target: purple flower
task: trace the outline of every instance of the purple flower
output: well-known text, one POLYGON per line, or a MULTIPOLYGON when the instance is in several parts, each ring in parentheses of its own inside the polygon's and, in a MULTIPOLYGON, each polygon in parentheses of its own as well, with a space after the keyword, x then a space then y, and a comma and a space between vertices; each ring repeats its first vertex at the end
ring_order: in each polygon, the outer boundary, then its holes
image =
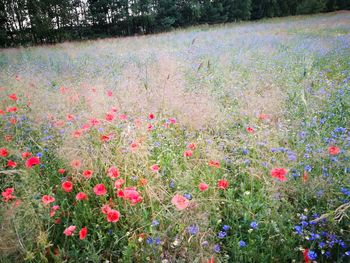
POLYGON ((190 225, 188 228, 188 233, 192 235, 196 235, 198 233, 199 229, 196 225, 190 225))
POLYGON ((218 234, 218 238, 222 239, 226 237, 226 235, 227 235, 225 231, 220 231, 218 234))
POLYGON ((219 253, 220 253, 221 249, 219 244, 215 244, 213 248, 214 252, 219 253))
POLYGON ((253 221, 252 223, 251 221, 250 227, 253 229, 257 229, 258 225, 257 222, 253 221))
POLYGON ((242 240, 240 240, 239 243, 239 245, 241 248, 246 246, 246 242, 242 240))
POLYGON ((307 256, 308 254, 309 259, 314 260, 318 259, 317 258, 317 256, 316 252, 312 251, 314 250, 309 250, 307 256))

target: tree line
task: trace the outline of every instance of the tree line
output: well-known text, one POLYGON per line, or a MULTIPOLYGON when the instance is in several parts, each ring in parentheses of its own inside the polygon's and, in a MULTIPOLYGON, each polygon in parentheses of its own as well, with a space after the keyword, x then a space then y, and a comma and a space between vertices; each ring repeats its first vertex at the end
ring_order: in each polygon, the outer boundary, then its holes
POLYGON ((267 17, 271 17, 326 12, 343 9, 350 9, 350 0, 0 0, 0 47, 7 47, 21 45, 30 45, 61 42, 68 40, 76 40, 117 36, 127 36, 137 34, 147 34, 161 32, 180 27, 201 24, 212 24, 248 20, 255 20, 267 17))

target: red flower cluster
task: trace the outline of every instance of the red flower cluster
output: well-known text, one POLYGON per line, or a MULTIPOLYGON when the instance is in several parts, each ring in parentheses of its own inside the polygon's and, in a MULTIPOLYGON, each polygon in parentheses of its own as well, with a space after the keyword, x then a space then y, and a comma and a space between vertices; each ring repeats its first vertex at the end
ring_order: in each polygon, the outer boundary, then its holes
POLYGON ((274 168, 270 173, 272 177, 277 179, 283 182, 284 182, 288 179, 286 178, 287 170, 284 168, 274 168))

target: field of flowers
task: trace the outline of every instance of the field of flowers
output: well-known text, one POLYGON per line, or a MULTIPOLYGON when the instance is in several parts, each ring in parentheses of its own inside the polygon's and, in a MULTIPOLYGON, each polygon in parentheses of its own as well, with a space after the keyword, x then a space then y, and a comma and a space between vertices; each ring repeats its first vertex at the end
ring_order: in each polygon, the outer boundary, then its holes
POLYGON ((156 35, 61 44, 53 46, 0 50, 0 221, 0 262, 283 262, 350 262, 350 13, 340 13, 267 20, 260 22, 197 27, 156 35))

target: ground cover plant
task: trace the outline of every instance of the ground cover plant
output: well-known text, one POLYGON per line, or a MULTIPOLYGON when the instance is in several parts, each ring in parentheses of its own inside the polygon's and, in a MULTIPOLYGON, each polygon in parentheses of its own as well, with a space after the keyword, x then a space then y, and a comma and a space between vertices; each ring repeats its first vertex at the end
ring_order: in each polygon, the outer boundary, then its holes
POLYGON ((350 204, 350 131, 350 15, 347 11, 329 14, 273 19, 255 23, 230 24, 212 27, 196 27, 153 36, 122 38, 0 51, 0 92, 1 96, 0 119, 0 226, 0 262, 303 262, 350 262, 349 208, 350 204))

